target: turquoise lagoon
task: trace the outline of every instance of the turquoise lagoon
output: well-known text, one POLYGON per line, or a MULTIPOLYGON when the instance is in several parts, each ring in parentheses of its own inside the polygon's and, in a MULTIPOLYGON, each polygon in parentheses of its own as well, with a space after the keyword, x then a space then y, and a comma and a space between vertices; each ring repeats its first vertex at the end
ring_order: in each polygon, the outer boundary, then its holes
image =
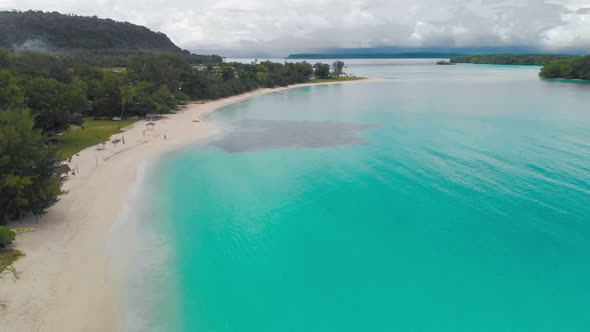
POLYGON ((539 68, 477 65, 435 66, 430 61, 354 60, 347 69, 354 74, 385 78, 384 82, 314 86, 269 94, 221 109, 207 119, 223 129, 222 134, 166 156, 149 173, 140 234, 151 254, 140 257, 145 263, 130 286, 129 302, 134 309, 128 330, 273 332, 282 331, 496 331, 590 331, 590 86, 543 81, 537 77, 539 68))

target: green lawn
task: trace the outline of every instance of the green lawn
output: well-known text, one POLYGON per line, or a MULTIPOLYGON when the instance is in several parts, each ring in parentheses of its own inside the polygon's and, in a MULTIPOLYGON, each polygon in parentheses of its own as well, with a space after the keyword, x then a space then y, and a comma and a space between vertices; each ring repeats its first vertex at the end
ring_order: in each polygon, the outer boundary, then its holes
POLYGON ((310 81, 310 83, 322 83, 335 82, 348 81, 363 80, 367 78, 362 77, 357 77, 353 76, 351 77, 347 77, 341 76, 343 77, 324 79, 315 79, 310 81))
POLYGON ((10 271, 14 273, 16 272, 12 267, 12 265, 15 261, 24 256, 25 255, 21 252, 17 250, 0 250, 0 274, 1 274, 6 270, 10 271))
POLYGON ((100 120, 86 119, 84 122, 84 130, 80 127, 73 127, 61 136, 57 138, 60 144, 58 151, 58 156, 63 159, 67 159, 73 155, 86 148, 97 144, 103 141, 108 141, 112 135, 122 132, 121 129, 137 121, 132 119, 128 120, 115 121, 109 120, 100 120))

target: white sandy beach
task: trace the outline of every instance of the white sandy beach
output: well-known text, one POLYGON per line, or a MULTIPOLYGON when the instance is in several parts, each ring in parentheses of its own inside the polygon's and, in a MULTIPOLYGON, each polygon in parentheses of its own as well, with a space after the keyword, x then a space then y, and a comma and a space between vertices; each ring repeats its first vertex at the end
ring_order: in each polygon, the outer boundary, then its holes
MULTIPOLYGON (((75 156, 70 164, 71 169, 78 169, 79 173, 65 181, 63 188, 66 192, 38 223, 32 218, 9 225, 13 227, 34 227, 37 231, 19 235, 13 247, 24 252, 26 256, 14 264, 21 278, 15 281, 10 274, 3 274, 0 280, 0 331, 117 331, 121 329, 116 287, 106 270, 112 258, 107 246, 112 226, 120 215, 130 189, 135 183, 139 166, 143 162, 216 133, 216 128, 205 122, 192 122, 219 108, 260 95, 313 84, 300 84, 285 88, 263 89, 240 95, 200 104, 190 104, 184 109, 174 114, 167 115, 158 121, 153 130, 146 130, 146 120, 138 121, 116 137, 125 136, 126 144, 107 144, 105 151, 98 151, 96 146, 85 149, 75 156)), ((361 81, 326 83, 321 84, 362 83, 377 81, 370 79, 361 81)))

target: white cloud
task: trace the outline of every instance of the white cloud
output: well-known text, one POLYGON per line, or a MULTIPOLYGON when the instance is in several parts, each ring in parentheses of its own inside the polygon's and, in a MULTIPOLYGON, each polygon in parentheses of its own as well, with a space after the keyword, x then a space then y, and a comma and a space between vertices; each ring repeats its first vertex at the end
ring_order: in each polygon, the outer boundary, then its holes
POLYGON ((61 0, 0 0, 0 9, 41 9, 111 18, 143 25, 166 34, 181 47, 197 52, 221 52, 226 54, 265 53, 280 55, 322 48, 347 47, 397 46, 478 46, 519 45, 538 46, 553 50, 590 47, 590 0, 376 0, 165 0, 101 0, 93 1, 61 0))
POLYGON ((565 6, 568 10, 561 13, 561 24, 546 30, 540 35, 540 39, 543 45, 549 49, 560 50, 558 49, 569 48, 573 45, 579 45, 585 47, 590 51, 590 2, 585 4, 580 1, 572 1, 565 6))

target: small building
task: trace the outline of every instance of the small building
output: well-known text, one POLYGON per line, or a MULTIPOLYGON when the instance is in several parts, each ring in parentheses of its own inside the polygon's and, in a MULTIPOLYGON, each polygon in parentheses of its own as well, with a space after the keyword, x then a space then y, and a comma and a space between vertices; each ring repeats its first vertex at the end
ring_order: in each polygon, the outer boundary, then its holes
POLYGON ((67 178, 72 170, 67 164, 63 164, 58 167, 57 166, 56 172, 58 176, 63 179, 63 178, 67 178))
POLYGON ((205 71, 207 70, 207 66, 205 65, 193 65, 192 68, 198 71, 205 71))

